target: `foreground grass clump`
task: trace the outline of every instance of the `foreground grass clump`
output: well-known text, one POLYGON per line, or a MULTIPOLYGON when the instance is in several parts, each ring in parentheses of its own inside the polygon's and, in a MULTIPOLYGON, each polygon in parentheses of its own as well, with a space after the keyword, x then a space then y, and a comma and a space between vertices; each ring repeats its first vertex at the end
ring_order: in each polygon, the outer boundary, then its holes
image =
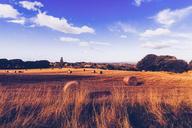
MULTIPOLYGON (((112 90, 112 96, 100 98, 101 99, 90 99, 88 94, 90 90, 82 88, 71 93, 70 91, 63 93, 62 89, 55 89, 49 88, 37 87, 35 88, 17 88, 13 89, 1 88, 0 91, 0 127, 11 128, 72 128, 163 128, 190 128, 192 125, 192 96, 187 93, 184 95, 177 95, 172 96, 170 92, 166 96, 162 93, 159 92, 152 89, 148 89, 142 92, 138 92, 128 91, 122 88, 115 88, 112 90)), ((176 90, 175 93, 179 93, 176 90)))

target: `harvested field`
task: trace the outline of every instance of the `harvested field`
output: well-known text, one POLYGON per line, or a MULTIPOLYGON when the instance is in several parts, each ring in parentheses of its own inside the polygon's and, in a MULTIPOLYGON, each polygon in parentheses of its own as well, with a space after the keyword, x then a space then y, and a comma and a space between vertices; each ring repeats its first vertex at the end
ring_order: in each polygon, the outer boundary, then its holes
POLYGON ((180 128, 190 128, 192 125, 192 77, 192 72, 180 74, 161 72, 139 72, 117 71, 103 70, 103 74, 98 73, 92 74, 93 69, 86 69, 86 72, 82 69, 71 69, 73 74, 67 74, 68 69, 43 69, 41 70, 28 70, 23 73, 18 74, 14 74, 14 72, 5 73, 5 71, 1 71, 0 80, 1 85, 0 90, 0 127, 16 127, 57 128, 90 128, 94 127, 101 128, 147 128, 151 127, 180 128), (141 86, 128 86, 124 84, 123 79, 126 76, 135 76, 141 78, 145 83, 141 86), (76 80, 80 82, 80 87, 72 92, 69 91, 64 93, 63 90, 65 84, 72 80, 76 80))

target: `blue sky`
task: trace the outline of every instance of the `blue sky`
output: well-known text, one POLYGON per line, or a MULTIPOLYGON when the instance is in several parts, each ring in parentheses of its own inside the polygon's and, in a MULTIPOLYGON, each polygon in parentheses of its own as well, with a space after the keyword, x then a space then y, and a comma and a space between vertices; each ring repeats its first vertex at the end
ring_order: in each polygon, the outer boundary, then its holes
POLYGON ((51 61, 58 61, 62 56, 66 62, 67 61, 73 62, 78 61, 105 62, 136 62, 147 54, 151 54, 166 55, 166 54, 173 55, 180 59, 188 61, 192 60, 192 21, 192 0, 59 0, 55 1, 51 0, 1 0, 0 3, 0 58, 9 58, 7 59, 20 58, 26 60, 30 60, 47 59, 51 61))

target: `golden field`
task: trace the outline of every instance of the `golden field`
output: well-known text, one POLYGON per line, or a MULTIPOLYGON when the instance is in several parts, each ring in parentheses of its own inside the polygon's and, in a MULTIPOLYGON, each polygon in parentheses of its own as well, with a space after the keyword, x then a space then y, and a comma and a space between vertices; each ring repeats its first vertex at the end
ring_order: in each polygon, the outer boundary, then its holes
MULTIPOLYGON (((72 73, 71 75, 66 72, 70 69, 35 69, 37 70, 23 70, 23 73, 15 73, 15 69, 8 73, 4 70, 0 71, 0 81, 1 85, 0 90, 0 127, 5 128, 192 128, 192 72, 190 72, 179 74, 164 72, 142 72, 120 71, 103 70, 103 74, 95 73, 97 74, 92 73, 93 69, 86 69, 86 72, 81 69, 71 69, 72 73), (132 86, 125 86, 122 80, 126 76, 136 76, 141 79, 145 83, 141 86, 134 87, 132 86), (74 80, 81 81, 78 89, 71 91, 64 92, 63 88, 67 82, 74 80), (95 98, 90 98, 89 95, 92 92, 98 92, 100 91, 110 91, 112 95, 95 98)), ((97 73, 102 70, 96 70, 97 73)))

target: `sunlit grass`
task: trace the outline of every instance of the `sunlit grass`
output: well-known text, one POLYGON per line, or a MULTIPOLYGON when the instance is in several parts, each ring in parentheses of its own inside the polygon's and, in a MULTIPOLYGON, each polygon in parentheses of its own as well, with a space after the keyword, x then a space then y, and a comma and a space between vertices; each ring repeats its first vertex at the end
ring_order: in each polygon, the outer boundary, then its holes
MULTIPOLYGON (((39 84, 32 86, 3 86, 0 87, 0 127, 5 127, 9 128, 20 127, 29 128, 27 127, 46 128, 90 128, 94 127, 101 128, 148 128, 152 127, 179 128, 190 128, 192 125, 192 83, 191 72, 180 74, 161 72, 136 72, 114 71, 104 71, 103 77, 97 80, 91 80, 81 81, 81 85, 72 89, 68 88, 65 92, 63 86, 46 86, 46 84, 39 84), (123 76, 136 76, 142 78, 144 85, 137 87, 129 87, 121 83, 123 76), (101 91, 106 90, 110 91, 112 95, 95 99, 90 99, 90 93, 96 91, 101 91)), ((91 75, 91 69, 87 70, 87 72, 82 72, 82 69, 73 70, 73 75, 91 75)), ((47 72, 52 69, 47 69, 46 71, 47 72)), ((38 72, 33 70, 29 72, 38 72)), ((43 69, 40 72, 45 72, 43 69)))
POLYGON ((0 127, 15 127, 19 126, 24 127, 54 127, 63 128, 96 127, 100 128, 113 127, 127 128, 136 127, 163 127, 163 126, 167 127, 172 125, 176 127, 183 127, 191 125, 192 119, 190 114, 192 111, 192 97, 190 94, 191 90, 186 91, 185 95, 180 95, 178 91, 174 89, 166 94, 160 92, 161 90, 148 89, 142 92, 134 92, 134 90, 127 91, 122 88, 112 88, 112 95, 107 98, 93 99, 89 99, 88 94, 90 93, 84 87, 72 93, 63 94, 64 92, 59 90, 57 94, 50 88, 44 90, 44 88, 19 88, 12 90, 1 88, 0 91, 0 127), (179 124, 175 123, 176 120, 179 124))

